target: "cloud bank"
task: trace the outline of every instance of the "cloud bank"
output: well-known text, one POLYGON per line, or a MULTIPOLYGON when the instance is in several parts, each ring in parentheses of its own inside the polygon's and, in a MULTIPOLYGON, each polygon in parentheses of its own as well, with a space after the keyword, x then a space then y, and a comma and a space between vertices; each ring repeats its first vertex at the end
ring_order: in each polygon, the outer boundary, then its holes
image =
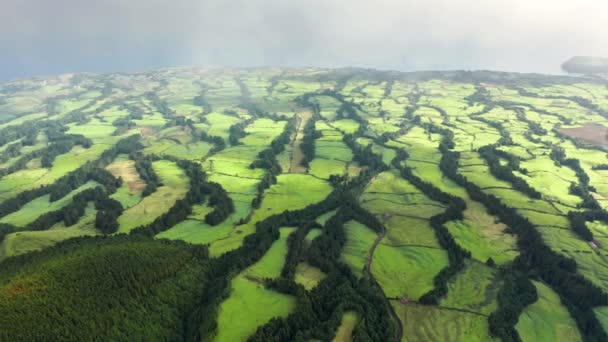
POLYGON ((528 72, 559 73, 559 64, 573 55, 608 55, 608 27, 603 19, 608 11, 608 3, 596 0, 425 0, 421 1, 399 0, 171 0, 107 0, 93 1, 71 0, 3 0, 0 27, 0 79, 66 72, 138 70, 162 66, 181 65, 256 66, 356 66, 404 70, 441 69, 487 69, 528 72))

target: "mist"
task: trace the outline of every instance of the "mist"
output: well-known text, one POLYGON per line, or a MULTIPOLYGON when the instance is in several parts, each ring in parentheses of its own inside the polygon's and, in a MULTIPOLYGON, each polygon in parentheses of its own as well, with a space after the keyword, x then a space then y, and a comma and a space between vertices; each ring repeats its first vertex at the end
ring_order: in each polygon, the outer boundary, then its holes
POLYGON ((172 0, 87 1, 77 0, 3 0, 0 28, 0 76, 2 80, 68 72, 138 71, 157 67, 186 65, 250 67, 255 66, 308 66, 331 67, 353 66, 407 71, 437 69, 482 69, 525 72, 560 73, 560 64, 573 55, 608 56, 608 26, 604 24, 608 3, 595 0, 494 0, 482 1, 426 0, 422 1, 376 0, 282 0, 172 0))

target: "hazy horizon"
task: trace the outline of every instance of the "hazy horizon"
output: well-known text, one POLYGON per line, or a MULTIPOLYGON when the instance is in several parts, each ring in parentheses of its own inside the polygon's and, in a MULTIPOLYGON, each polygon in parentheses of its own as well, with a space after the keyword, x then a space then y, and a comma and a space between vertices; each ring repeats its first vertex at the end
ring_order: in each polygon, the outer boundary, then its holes
POLYGON ((118 0, 107 0, 102 3, 86 3, 74 0, 45 1, 41 0, 8 0, 3 9, 6 18, 0 23, 0 43, 4 47, 0 59, 0 80, 75 72, 108 72, 137 71, 169 66, 290 67, 306 66, 325 67, 358 67, 406 71, 421 70, 491 70, 561 74, 560 64, 573 55, 608 56, 608 46, 604 43, 608 30, 601 19, 608 9, 608 4, 588 0, 555 2, 551 1, 497 0, 488 2, 433 0, 423 2, 384 0, 375 1, 311 0, 210 1, 176 0, 169 3, 158 0, 122 2, 118 0))

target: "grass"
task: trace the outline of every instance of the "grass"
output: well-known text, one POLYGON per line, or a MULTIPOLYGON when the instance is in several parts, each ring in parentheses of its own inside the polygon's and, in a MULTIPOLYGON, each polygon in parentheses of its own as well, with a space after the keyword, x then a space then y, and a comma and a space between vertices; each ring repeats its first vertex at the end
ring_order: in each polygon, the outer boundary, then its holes
POLYGON ((465 269, 456 275, 448 284, 448 296, 441 301, 440 305, 446 307, 462 309, 486 315, 490 314, 497 309, 496 297, 501 284, 497 271, 479 262, 468 262, 465 269))
POLYGON ((523 341, 583 341, 574 321, 563 304, 561 304, 559 296, 546 285, 540 282, 533 281, 538 293, 538 300, 526 308, 520 316, 516 328, 523 341))
POLYGON ((267 278, 273 279, 279 277, 287 254, 287 237, 297 229, 295 228, 280 228, 280 236, 278 240, 273 243, 271 247, 262 258, 245 272, 247 276, 260 279, 267 278))
POLYGON ((390 300, 392 306, 403 325, 403 336, 402 341, 465 341, 469 342, 494 341, 488 334, 488 328, 487 317, 477 315, 469 313, 444 309, 434 306, 427 306, 412 304, 402 304, 394 300, 390 300))
POLYGON ((301 174, 282 174, 277 177, 277 183, 271 186, 265 193, 260 209, 255 212, 252 218, 252 222, 256 222, 265 218, 273 214, 280 213, 286 210, 296 210, 301 209, 310 204, 318 202, 324 199, 331 191, 331 187, 329 183, 309 175, 301 174))
POLYGON ((50 195, 44 195, 33 200, 24 205, 21 209, 2 218, 0 222, 22 227, 30 223, 43 214, 53 211, 59 210, 72 202, 72 197, 84 190, 95 187, 99 184, 93 181, 89 181, 80 187, 72 191, 62 198, 50 203, 50 195))
POLYGON ((337 210, 337 209, 325 213, 318 217, 317 217, 315 221, 321 225, 325 225, 325 224, 327 221, 328 220, 336 214, 337 210))
POLYGON ((232 280, 230 295, 220 306, 218 314, 218 326, 217 335, 213 340, 218 341, 242 341, 255 332, 256 328, 276 317, 286 317, 295 307, 296 303, 295 298, 265 288, 263 284, 255 279, 259 276, 264 276, 273 278, 279 276, 283 261, 280 257, 281 253, 286 252, 286 239, 289 233, 293 232, 294 228, 281 228, 281 238, 275 242, 266 254, 255 264, 238 275, 232 280))
MULTIPOLYGON (((213 255, 220 255, 224 253, 235 249, 241 246, 243 239, 255 231, 255 223, 264 219, 274 214, 282 212, 286 210, 296 210, 301 209, 313 203, 319 202, 329 195, 331 188, 328 182, 303 174, 282 174, 277 177, 277 183, 273 185, 265 191, 264 198, 259 209, 254 211, 250 220, 248 223, 229 227, 221 225, 226 233, 223 237, 210 242, 210 253, 213 255)), ((246 205, 249 205, 253 197, 252 195, 246 205)))
POLYGON ((128 232, 134 228, 151 222, 157 217, 161 215, 169 209, 176 201, 184 196, 189 188, 188 179, 183 170, 178 167, 176 163, 165 160, 161 160, 153 162, 154 171, 158 174, 162 184, 154 193, 144 198, 136 205, 124 211, 122 215, 118 218, 119 228, 118 233, 124 233, 128 232))
POLYGON ((342 316, 341 323, 332 342, 347 342, 352 341, 352 333, 359 320, 358 314, 353 311, 346 311, 342 316))
POLYGON ((353 273, 359 277, 363 276, 363 270, 370 252, 372 246, 377 236, 377 234, 359 222, 354 221, 350 221, 344 224, 344 229, 346 237, 346 243, 343 248, 341 255, 341 260, 347 264, 351 269, 353 273))
POLYGON ((0 200, 4 200, 15 196, 20 192, 36 188, 40 186, 54 183, 59 178, 83 165, 89 161, 98 159, 101 154, 108 149, 122 137, 112 137, 107 139, 102 143, 95 144, 87 149, 80 146, 74 147, 70 152, 58 156, 50 169, 42 168, 28 169, 24 169, 8 175, 0 179, 0 200))
POLYGON ((608 329, 608 306, 603 306, 601 307, 597 307, 593 309, 594 312, 597 318, 600 322, 605 331, 606 330, 608 329))
POLYGON ((89 235, 94 235, 98 234, 94 226, 96 211, 93 205, 89 204, 85 211, 85 215, 74 225, 69 227, 65 227, 62 222, 56 224, 48 230, 42 231, 24 231, 8 234, 0 245, 0 261, 8 257, 15 256, 26 253, 43 249, 51 246, 61 241, 75 237, 89 235))
POLYGON ((135 168, 135 162, 131 160, 130 161, 126 155, 119 155, 113 162, 105 168, 116 177, 122 179, 122 183, 121 187, 117 189, 116 193, 112 194, 111 198, 120 201, 124 208, 129 208, 137 204, 141 199, 141 194, 146 185, 144 181, 140 178, 139 174, 135 168))
POLYGON ((379 244, 373 256, 372 273, 382 288, 386 296, 391 298, 400 297, 417 300, 421 296, 433 288, 433 279, 436 274, 448 264, 448 260, 447 253, 443 250, 435 248, 412 246, 405 246, 397 247, 381 244, 379 244))
POLYGON ((321 270, 308 264, 304 262, 297 263, 294 281, 298 284, 302 285, 306 290, 311 290, 317 286, 319 282, 323 280, 327 276, 321 270))
POLYGON ((314 228, 310 230, 305 237, 305 241, 308 243, 312 242, 314 240, 318 237, 323 234, 323 230, 322 229, 314 228))

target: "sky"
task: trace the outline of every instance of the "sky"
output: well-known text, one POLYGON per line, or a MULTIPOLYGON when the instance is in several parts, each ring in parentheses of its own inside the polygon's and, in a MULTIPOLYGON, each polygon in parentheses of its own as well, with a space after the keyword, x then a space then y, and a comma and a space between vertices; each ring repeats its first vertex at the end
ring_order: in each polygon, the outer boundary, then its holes
POLYGON ((409 71, 413 70, 482 69, 524 72, 560 73, 560 64, 573 55, 608 56, 608 26, 605 22, 608 1, 594 0, 265 0, 0 0, 0 80, 5 80, 83 71, 99 72, 148 70, 159 67, 188 65, 248 67, 257 66, 274 66, 363 67, 409 71))

